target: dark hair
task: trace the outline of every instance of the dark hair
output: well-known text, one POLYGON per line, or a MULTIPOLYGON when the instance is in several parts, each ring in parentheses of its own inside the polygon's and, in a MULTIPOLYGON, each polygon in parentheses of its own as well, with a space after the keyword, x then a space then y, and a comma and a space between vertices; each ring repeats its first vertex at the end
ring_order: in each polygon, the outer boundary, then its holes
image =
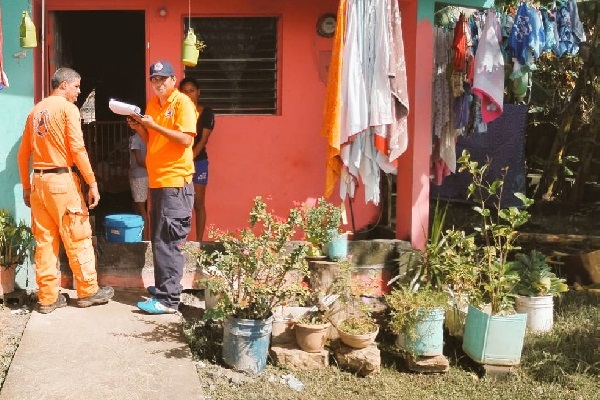
POLYGON ((179 90, 181 90, 186 83, 192 83, 196 89, 200 89, 200 87, 196 79, 189 77, 185 77, 187 78, 182 79, 179 84, 179 90))
POLYGON ((69 82, 75 79, 81 79, 81 75, 71 68, 62 67, 57 69, 53 75, 51 79, 51 85, 52 89, 57 89, 62 82, 69 82))

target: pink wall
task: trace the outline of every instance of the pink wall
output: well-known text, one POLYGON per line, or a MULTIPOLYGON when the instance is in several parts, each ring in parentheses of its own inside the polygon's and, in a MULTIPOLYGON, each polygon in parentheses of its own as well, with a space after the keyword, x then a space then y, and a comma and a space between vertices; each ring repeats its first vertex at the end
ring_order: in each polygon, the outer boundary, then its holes
POLYGON ((407 69, 410 111, 408 123, 409 127, 409 145, 407 151, 399 160, 397 187, 398 194, 396 203, 397 219, 396 238, 410 239, 413 247, 424 249, 428 236, 429 218, 429 169, 431 142, 431 107, 433 52, 433 27, 429 19, 418 20, 418 2, 410 0, 400 0, 399 3, 402 14, 402 23, 407 69), (403 192, 411 195, 400 196, 403 192))
MULTIPOLYGON (((275 116, 238 116, 220 115, 216 117, 216 126, 208 146, 210 157, 210 181, 207 191, 207 225, 213 224, 223 229, 233 229, 245 226, 253 199, 257 194, 273 198, 270 203, 277 212, 285 213, 294 203, 323 195, 325 178, 325 140, 320 134, 322 120, 325 83, 319 77, 319 61, 321 52, 331 50, 332 40, 320 37, 316 34, 316 22, 323 13, 336 13, 338 0, 311 0, 299 2, 295 0, 205 0, 192 2, 192 16, 280 16, 280 114, 275 116)), ((180 62, 181 42, 183 38, 183 20, 188 11, 188 2, 184 0, 95 0, 46 0, 46 10, 146 10, 146 35, 148 42, 147 65, 158 59, 170 59, 182 78, 184 68, 180 62), (158 8, 167 6, 168 15, 164 18, 158 16, 158 8)), ((370 203, 366 206, 361 185, 353 205, 356 229, 378 220, 379 208, 370 203)), ((337 188, 330 200, 336 203, 340 202, 337 188)), ((149 85, 146 93, 151 93, 149 85)))

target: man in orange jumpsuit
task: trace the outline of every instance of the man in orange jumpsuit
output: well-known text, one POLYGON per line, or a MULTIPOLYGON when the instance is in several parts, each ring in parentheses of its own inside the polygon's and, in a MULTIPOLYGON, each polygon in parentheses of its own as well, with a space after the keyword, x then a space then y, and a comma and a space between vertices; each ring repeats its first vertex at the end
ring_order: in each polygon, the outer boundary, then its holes
POLYGON ((67 305, 66 298, 61 294, 58 273, 59 240, 62 240, 77 287, 77 306, 84 307, 107 303, 114 295, 113 287, 98 287, 94 250, 92 243, 92 232, 85 200, 81 190, 77 168, 89 186, 88 201, 90 209, 96 208, 100 198, 97 184, 84 143, 79 111, 75 103, 80 92, 81 75, 69 68, 58 68, 51 79, 52 93, 33 107, 28 115, 18 153, 18 162, 24 202, 32 210, 32 230, 36 242, 35 257, 36 282, 38 286, 38 312, 46 314, 67 305), (30 182, 30 159, 33 165, 33 175, 30 182))

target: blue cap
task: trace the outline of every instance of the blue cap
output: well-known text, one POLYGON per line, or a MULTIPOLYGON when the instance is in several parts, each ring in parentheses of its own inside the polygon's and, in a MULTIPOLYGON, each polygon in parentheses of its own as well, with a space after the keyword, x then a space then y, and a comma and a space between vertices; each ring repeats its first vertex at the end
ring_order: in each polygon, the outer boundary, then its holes
POLYGON ((161 76, 165 77, 174 76, 174 69, 172 65, 167 61, 158 61, 153 63, 150 67, 150 77, 157 76, 161 76))

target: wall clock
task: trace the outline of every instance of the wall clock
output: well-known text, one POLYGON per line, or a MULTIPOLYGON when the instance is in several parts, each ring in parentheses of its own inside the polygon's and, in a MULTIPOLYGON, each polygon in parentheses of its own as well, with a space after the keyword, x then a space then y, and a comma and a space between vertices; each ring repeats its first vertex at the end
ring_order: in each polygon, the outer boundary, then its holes
POLYGON ((319 19, 317 23, 317 32, 320 36, 329 38, 334 36, 336 24, 336 14, 323 14, 319 19))

